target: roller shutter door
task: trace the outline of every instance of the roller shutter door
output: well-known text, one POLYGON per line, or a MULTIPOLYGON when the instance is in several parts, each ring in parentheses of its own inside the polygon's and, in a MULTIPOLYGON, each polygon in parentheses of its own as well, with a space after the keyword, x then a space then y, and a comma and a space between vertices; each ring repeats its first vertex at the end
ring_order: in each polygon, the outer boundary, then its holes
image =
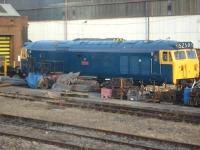
POLYGON ((8 36, 0 36, 0 56, 1 60, 5 60, 4 59, 6 56, 7 64, 8 65, 10 65, 10 59, 11 45, 11 38, 8 36))

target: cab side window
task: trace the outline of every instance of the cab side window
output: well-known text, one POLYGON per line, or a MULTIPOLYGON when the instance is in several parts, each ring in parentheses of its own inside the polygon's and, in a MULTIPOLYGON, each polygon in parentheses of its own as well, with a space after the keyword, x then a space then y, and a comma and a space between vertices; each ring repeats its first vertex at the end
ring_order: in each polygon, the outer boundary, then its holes
POLYGON ((169 61, 167 62, 172 61, 172 57, 170 52, 164 52, 163 51, 162 56, 163 61, 169 61))
POLYGON ((168 61, 168 52, 163 52, 163 56, 162 54, 163 58, 163 61, 168 61))

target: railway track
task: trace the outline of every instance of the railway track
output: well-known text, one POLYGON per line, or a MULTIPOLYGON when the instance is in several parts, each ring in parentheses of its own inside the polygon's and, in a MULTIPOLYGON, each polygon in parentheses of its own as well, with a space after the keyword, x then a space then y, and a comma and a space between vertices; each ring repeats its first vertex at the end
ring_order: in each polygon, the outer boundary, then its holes
POLYGON ((0 135, 12 136, 13 137, 22 138, 26 140, 31 140, 52 145, 58 146, 63 148, 82 149, 86 149, 90 150, 97 149, 139 149, 144 150, 148 149, 153 150, 170 150, 174 149, 181 150, 195 150, 200 149, 199 145, 188 144, 171 141, 163 140, 147 137, 128 134, 123 133, 97 129, 79 126, 70 124, 66 124, 48 121, 35 119, 16 116, 1 114, 0 117, 0 135))
POLYGON ((74 98, 70 98, 62 97, 58 99, 40 96, 26 95, 18 93, 6 93, 0 92, 0 96, 24 100, 35 101, 43 101, 48 103, 52 105, 56 105, 58 106, 60 105, 66 107, 76 107, 81 108, 92 109, 100 111, 108 112, 125 114, 141 116, 146 117, 156 118, 164 120, 168 120, 182 122, 182 121, 191 123, 198 124, 200 123, 200 118, 199 114, 191 113, 184 113, 181 111, 172 111, 162 110, 148 109, 135 107, 122 105, 118 104, 114 104, 103 102, 91 101, 87 101, 74 98))

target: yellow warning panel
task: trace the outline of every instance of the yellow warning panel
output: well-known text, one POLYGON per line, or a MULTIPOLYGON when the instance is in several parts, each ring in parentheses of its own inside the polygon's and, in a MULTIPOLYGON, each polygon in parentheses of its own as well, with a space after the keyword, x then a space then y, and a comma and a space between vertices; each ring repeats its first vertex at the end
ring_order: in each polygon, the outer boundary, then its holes
POLYGON ((10 48, 0 48, 0 51, 10 51, 10 48))
POLYGON ((0 36, 0 40, 9 40, 10 42, 10 37, 8 36, 0 36))
POLYGON ((8 36, 0 36, 0 57, 3 58, 4 57, 5 58, 6 56, 7 65, 10 65, 10 60, 11 46, 11 38, 8 36))
POLYGON ((10 44, 10 41, 2 41, 1 39, 0 44, 10 44))

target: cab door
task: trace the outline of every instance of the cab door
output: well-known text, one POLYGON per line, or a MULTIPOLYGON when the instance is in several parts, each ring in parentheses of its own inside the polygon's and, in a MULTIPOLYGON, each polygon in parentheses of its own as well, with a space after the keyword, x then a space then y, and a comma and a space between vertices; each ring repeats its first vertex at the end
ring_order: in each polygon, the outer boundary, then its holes
POLYGON ((156 75, 161 75, 161 69, 160 71, 161 67, 159 61, 159 52, 157 51, 156 53, 155 51, 151 59, 151 74, 156 75))
POLYGON ((162 50, 159 52, 160 62, 160 66, 161 64, 160 70, 163 82, 169 83, 173 83, 173 62, 172 51, 170 50, 162 50))

